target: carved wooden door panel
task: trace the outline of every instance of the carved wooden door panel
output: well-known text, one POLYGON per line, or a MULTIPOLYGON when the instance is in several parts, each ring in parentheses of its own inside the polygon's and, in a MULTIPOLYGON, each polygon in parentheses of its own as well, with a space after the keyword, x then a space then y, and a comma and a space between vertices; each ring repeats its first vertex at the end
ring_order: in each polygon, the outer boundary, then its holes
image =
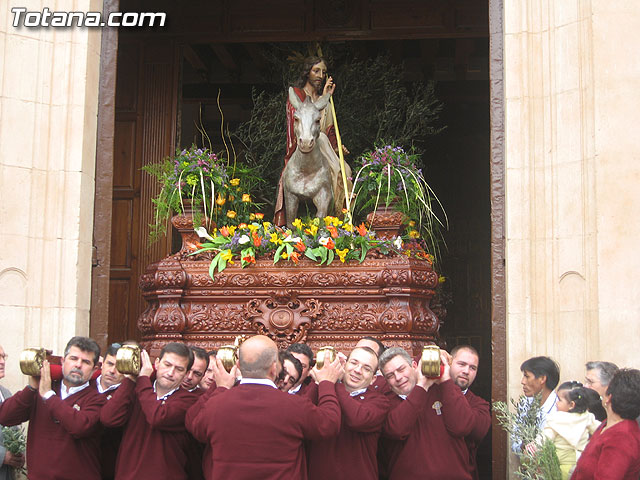
POLYGON ((148 238, 149 231, 148 226, 153 220, 153 207, 151 200, 158 192, 157 182, 147 174, 140 170, 142 166, 159 161, 173 151, 175 142, 178 83, 178 59, 175 46, 168 41, 143 42, 139 40, 129 41, 125 35, 121 35, 118 55, 113 172, 113 193, 108 333, 110 342, 128 339, 138 339, 140 335, 136 325, 138 316, 145 308, 144 301, 139 292, 138 279, 146 266, 165 256, 170 248, 171 236, 150 245, 148 238))

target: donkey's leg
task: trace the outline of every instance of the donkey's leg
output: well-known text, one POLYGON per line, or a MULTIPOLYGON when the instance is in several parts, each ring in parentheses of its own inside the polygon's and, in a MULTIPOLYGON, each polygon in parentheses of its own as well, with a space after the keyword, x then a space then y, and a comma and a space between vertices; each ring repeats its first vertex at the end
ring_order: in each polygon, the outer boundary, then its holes
POLYGON ((297 196, 285 190, 284 198, 285 202, 286 222, 288 227, 292 228, 292 223, 296 218, 299 204, 299 200, 297 196))
POLYGON ((316 195, 313 199, 313 202, 316 207, 317 211, 316 216, 319 218, 323 218, 327 216, 332 202, 333 197, 330 186, 326 188, 322 188, 316 195))

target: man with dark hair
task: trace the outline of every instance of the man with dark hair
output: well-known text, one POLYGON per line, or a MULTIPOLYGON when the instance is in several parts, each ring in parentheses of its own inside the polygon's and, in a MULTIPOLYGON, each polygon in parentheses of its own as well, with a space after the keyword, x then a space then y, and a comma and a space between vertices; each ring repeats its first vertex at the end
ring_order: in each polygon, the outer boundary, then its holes
POLYGON ((107 349, 101 367, 101 373, 96 380, 96 385, 99 393, 103 394, 107 393, 109 399, 112 391, 118 388, 124 377, 116 368, 116 356, 121 344, 117 343, 112 343, 107 349))
POLYGON ((461 480, 471 480, 472 476, 469 470, 469 453, 464 439, 472 432, 474 425, 472 409, 459 388, 451 379, 450 357, 447 352, 441 350, 441 362, 445 368, 440 378, 427 378, 422 374, 421 363, 415 362, 406 351, 398 347, 391 347, 380 356, 380 367, 391 389, 387 394, 392 406, 383 427, 385 467, 390 479, 427 478, 461 480))
POLYGON ((185 376, 182 382, 182 387, 191 392, 194 392, 199 394, 203 392, 199 387, 199 385, 205 374, 209 364, 209 356, 203 348, 195 346, 190 346, 194 359, 191 367, 185 376))
POLYGON ((287 393, 294 394, 315 396, 316 385, 312 378, 308 374, 315 364, 314 356, 312 350, 307 344, 301 343, 294 343, 289 346, 286 351, 290 353, 299 360, 302 366, 302 374, 297 384, 287 393))
POLYGON ((342 382, 336 385, 336 393, 342 412, 342 422, 339 434, 336 438, 314 441, 310 443, 308 454, 310 480, 341 478, 354 479, 359 478, 378 479, 377 447, 383 423, 389 409, 389 400, 381 393, 371 387, 378 365, 378 357, 375 351, 366 346, 354 348, 346 362, 342 382))
POLYGON ((217 350, 215 349, 208 352, 207 353, 209 359, 207 364, 207 368, 203 377, 200 383, 200 388, 206 391, 214 386, 214 379, 212 363, 215 362, 217 350))
POLYGON ((556 362, 550 358, 545 356, 538 356, 529 359, 522 363, 520 369, 523 374, 521 382, 523 393, 533 401, 536 395, 541 395, 541 428, 544 428, 546 421, 546 416, 556 411, 557 395, 554 390, 558 384, 560 375, 560 371, 556 362))
POLYGON ((100 350, 96 342, 89 338, 76 336, 69 341, 64 351, 62 370, 63 377, 61 382, 52 383, 49 362, 44 360, 39 377, 30 376, 28 386, 0 404, 0 424, 10 426, 29 421, 27 441, 27 461, 29 468, 29 478, 37 479, 60 478, 87 480, 100 479, 99 443, 100 435, 99 421, 100 410, 106 399, 89 382, 98 365, 100 350))
POLYGON ((165 478, 177 479, 187 479, 187 457, 190 439, 184 425, 186 410, 198 399, 197 395, 180 387, 185 376, 193 364, 193 353, 190 348, 180 343, 169 343, 162 349, 159 357, 155 361, 156 379, 153 384, 150 378, 154 369, 147 352, 143 350, 141 354, 142 366, 138 376, 126 375, 121 385, 101 412, 100 419, 106 427, 125 427, 116 466, 116 478, 124 480, 165 478))
MULTIPOLYGON (((96 385, 99 393, 105 395, 107 402, 111 399, 116 390, 120 385, 125 376, 116 369, 116 359, 118 350, 122 347, 120 343, 113 343, 107 349, 105 353, 101 368, 101 373, 96 380, 96 385)), ((122 437, 122 428, 106 428, 102 433, 100 446, 101 466, 102 476, 103 480, 109 480, 114 478, 115 474, 115 465, 122 437)))
POLYGON ((617 365, 613 363, 604 361, 590 361, 585 364, 586 369, 586 373, 584 386, 596 391, 602 399, 605 396, 608 385, 615 374, 619 369, 617 365))
POLYGON ((288 351, 279 351, 279 359, 282 365, 282 369, 275 382, 279 389, 284 392, 289 392, 299 380, 302 375, 302 363, 288 351))
POLYGON ((380 340, 375 338, 371 336, 365 336, 358 341, 355 348, 362 347, 367 347, 372 349, 376 353, 378 357, 384 352, 386 348, 380 340))
POLYGON ((469 345, 458 345, 452 349, 451 354, 452 358, 450 370, 450 375, 454 382, 462 391, 472 410, 473 417, 473 429, 465 438, 469 454, 470 471, 474 479, 479 479, 476 457, 479 444, 484 438, 488 432, 491 425, 491 412, 489 403, 469 390, 475 379, 477 374, 479 362, 479 355, 476 349, 469 345))
POLYGON ((231 388, 235 380, 234 376, 226 373, 219 363, 214 364, 217 388, 201 409, 188 419, 187 427, 198 441, 209 443, 212 456, 211 469, 206 476, 211 479, 282 478, 307 479, 304 440, 330 438, 339 432, 341 415, 334 385, 343 372, 339 359, 314 372, 318 385, 318 405, 313 405, 308 399, 285 394, 276 388, 274 381, 278 373, 278 352, 276 344, 266 336, 256 335, 246 340, 239 348, 239 368, 243 378, 238 386, 231 388))

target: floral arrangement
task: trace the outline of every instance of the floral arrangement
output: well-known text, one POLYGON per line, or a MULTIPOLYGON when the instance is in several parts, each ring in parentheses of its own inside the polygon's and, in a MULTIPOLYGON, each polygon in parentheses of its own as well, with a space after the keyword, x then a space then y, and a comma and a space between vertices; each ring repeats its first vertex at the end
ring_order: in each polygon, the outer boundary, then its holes
POLYGON ((352 260, 363 261, 370 250, 377 249, 385 255, 393 252, 433 262, 433 257, 426 253, 418 241, 407 237, 397 237, 391 240, 378 239, 373 231, 367 229, 364 223, 356 226, 332 216, 307 220, 295 219, 292 229, 279 227, 267 222, 262 222, 262 214, 257 214, 254 222, 213 229, 210 234, 203 226, 195 229, 198 234, 205 242, 191 245, 192 255, 212 251, 215 255, 208 270, 212 279, 216 271, 221 272, 229 265, 239 260, 243 268, 255 263, 257 257, 271 255, 275 264, 281 261, 289 261, 297 264, 304 256, 317 263, 329 265, 337 259, 343 263, 352 260))
POLYGON ((162 162, 143 167, 143 170, 157 178, 161 185, 160 193, 152 201, 155 206, 155 223, 151 225, 150 238, 154 240, 166 233, 168 221, 173 212, 184 214, 186 203, 190 202, 194 212, 194 221, 198 226, 204 223, 210 226, 221 223, 233 225, 248 221, 259 205, 253 203, 249 190, 261 181, 250 169, 236 164, 230 165, 208 149, 193 145, 188 149, 176 150, 176 154, 165 158, 162 162))
POLYGON ((361 215, 375 210, 382 204, 386 207, 391 207, 405 214, 406 221, 414 230, 414 236, 422 236, 425 240, 428 249, 437 257, 442 239, 440 228, 446 228, 448 221, 443 207, 435 194, 424 178, 422 171, 418 166, 420 155, 413 152, 406 152, 402 147, 391 144, 378 147, 362 155, 358 160, 358 165, 353 169, 357 172, 354 179, 353 195, 354 215, 361 215), (441 220, 435 210, 436 208, 442 212, 443 219, 441 220))

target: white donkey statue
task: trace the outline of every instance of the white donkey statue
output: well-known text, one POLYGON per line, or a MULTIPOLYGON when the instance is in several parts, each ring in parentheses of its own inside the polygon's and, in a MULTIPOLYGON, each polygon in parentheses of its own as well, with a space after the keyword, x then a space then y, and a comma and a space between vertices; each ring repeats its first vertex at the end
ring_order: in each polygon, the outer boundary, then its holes
MULTIPOLYGON (((320 131, 320 123, 322 110, 326 107, 330 99, 330 93, 325 94, 313 103, 308 95, 303 103, 295 93, 294 89, 289 87, 289 100, 295 110, 294 117, 294 134, 296 138, 297 148, 285 166, 283 173, 283 183, 286 219, 287 225, 291 227, 293 222, 296 218, 300 200, 312 200, 317 210, 316 216, 322 218, 331 213, 340 213, 344 202, 345 197, 339 158, 334 151, 326 134, 320 131)), ((351 168, 344 162, 347 178, 351 178, 351 168)))

